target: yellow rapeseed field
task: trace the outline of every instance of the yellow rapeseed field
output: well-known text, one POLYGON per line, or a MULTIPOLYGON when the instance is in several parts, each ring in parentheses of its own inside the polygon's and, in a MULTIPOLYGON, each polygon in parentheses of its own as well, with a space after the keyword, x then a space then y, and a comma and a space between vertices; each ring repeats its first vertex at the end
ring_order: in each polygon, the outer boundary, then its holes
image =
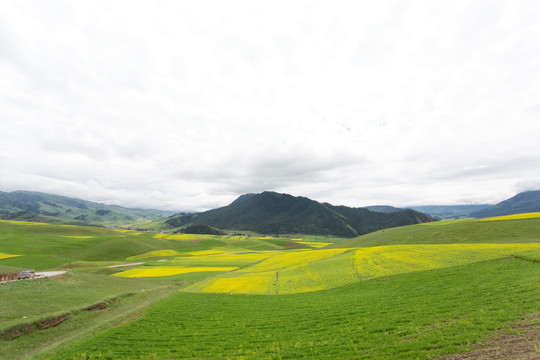
POLYGON ((181 255, 182 254, 177 251, 169 249, 166 249, 162 250, 156 250, 133 256, 127 258, 129 261, 146 259, 156 257, 168 257, 181 255))
MULTIPOLYGON (((228 293, 257 294, 287 294, 320 290, 355 282, 355 275, 349 276, 348 273, 352 272, 352 255, 347 259, 336 261, 345 263, 343 265, 332 263, 333 259, 350 250, 346 249, 329 249, 322 250, 263 251, 259 253, 269 258, 254 265, 239 269, 235 271, 215 277, 203 280, 187 288, 186 291, 195 292, 228 293)), ((253 253, 235 255, 253 256, 253 253)))
POLYGON ((540 243, 523 244, 487 244, 397 245, 373 247, 368 248, 277 251, 269 251, 248 253, 208 255, 204 258, 228 256, 238 258, 259 254, 268 258, 246 267, 205 279, 186 288, 185 291, 194 292, 258 294, 288 294, 322 290, 350 284, 359 281, 403 273, 428 270, 502 258, 516 254, 540 250, 540 243))
POLYGON ((332 244, 333 243, 322 242, 308 241, 304 241, 301 239, 290 239, 293 241, 300 244, 304 244, 309 246, 313 248, 322 248, 332 244))
POLYGON ((394 245, 358 249, 355 253, 355 265, 359 278, 367 279, 415 271, 427 270, 501 258, 525 251, 540 249, 540 243, 523 244, 452 244, 430 245, 394 245))
POLYGON ((132 235, 140 235, 144 234, 144 233, 133 230, 125 229, 115 229, 115 231, 132 235))
POLYGON ((206 250, 191 252, 186 253, 186 254, 194 256, 201 256, 210 255, 221 254, 225 252, 222 250, 212 249, 210 250, 206 250))
POLYGON ((16 255, 12 254, 2 253, 0 251, 0 259, 4 259, 9 258, 21 256, 22 255, 16 255))
POLYGON ((237 272, 232 272, 225 275, 214 278, 208 281, 202 281, 191 286, 188 291, 194 292, 217 293, 255 294, 267 294, 272 292, 275 287, 275 272, 269 272, 253 274, 240 274, 237 272))
POLYGON ((14 224, 21 225, 34 225, 38 226, 47 225, 49 224, 38 222, 29 222, 25 221, 7 220, 0 220, 2 222, 14 224))
POLYGON ((163 267, 141 268, 132 269, 124 271, 119 273, 113 274, 113 276, 126 277, 159 277, 176 275, 188 273, 199 272, 210 272, 229 271, 236 270, 238 267, 175 267, 172 266, 168 267, 163 267))
POLYGON ((317 261, 337 255, 347 251, 347 249, 327 249, 325 250, 301 250, 279 251, 273 252, 273 255, 267 259, 253 266, 238 270, 241 272, 251 272, 249 273, 281 270, 287 268, 304 265, 311 262, 317 261))
POLYGON ((527 213, 517 214, 502 216, 486 218, 479 220, 482 221, 491 221, 504 220, 521 219, 536 218, 540 217, 540 212, 533 212, 531 213, 527 213))

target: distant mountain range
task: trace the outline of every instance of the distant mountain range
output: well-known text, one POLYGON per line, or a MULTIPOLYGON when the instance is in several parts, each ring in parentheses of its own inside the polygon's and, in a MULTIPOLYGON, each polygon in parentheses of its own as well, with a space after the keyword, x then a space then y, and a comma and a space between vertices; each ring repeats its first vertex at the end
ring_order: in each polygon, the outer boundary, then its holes
POLYGON ((509 199, 503 201, 497 204, 487 208, 476 211, 470 214, 472 217, 481 218, 488 217, 509 215, 522 213, 535 212, 540 212, 540 190, 535 191, 529 191, 520 193, 509 199))
POLYGON ((157 210, 131 209, 113 205, 107 205, 68 197, 37 192, 23 191, 16 191, 12 192, 0 192, 0 219, 34 221, 70 224, 124 225, 135 223, 142 220, 154 220, 170 216, 171 212, 157 210))
POLYGON ((164 221, 173 228, 189 225, 208 225, 217 228, 252 231, 264 234, 298 234, 331 235, 343 237, 352 237, 382 229, 392 227, 434 221, 435 219, 425 214, 409 209, 385 213, 372 211, 366 208, 354 208, 343 206, 336 206, 326 203, 320 203, 311 199, 272 192, 265 192, 258 194, 249 194, 243 195, 227 206, 196 214, 177 214, 164 221))
POLYGON ((482 204, 480 205, 450 205, 416 206, 410 207, 410 208, 420 212, 422 212, 441 220, 450 219, 454 219, 467 218, 474 217, 470 214, 493 206, 492 204, 482 204))
POLYGON ((114 205, 109 205, 68 197, 37 192, 26 191, 0 192, 0 219, 34 221, 68 224, 88 224, 114 226, 136 226, 145 223, 145 227, 157 229, 184 228, 189 225, 206 225, 214 228, 272 234, 297 234, 332 235, 344 237, 352 237, 390 227, 413 224, 442 219, 501 216, 529 212, 540 212, 540 190, 524 192, 495 205, 417 206, 408 209, 404 209, 383 205, 356 208, 320 203, 311 199, 272 192, 242 195, 228 206, 199 213, 182 214, 173 214, 169 211, 138 209, 132 209, 114 205))

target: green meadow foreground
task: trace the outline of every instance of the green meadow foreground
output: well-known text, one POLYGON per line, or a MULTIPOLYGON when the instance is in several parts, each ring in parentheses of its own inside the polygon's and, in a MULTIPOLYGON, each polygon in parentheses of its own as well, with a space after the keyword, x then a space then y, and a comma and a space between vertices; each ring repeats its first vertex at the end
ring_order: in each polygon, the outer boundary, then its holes
MULTIPOLYGON (((187 358, 276 359, 430 359, 468 351, 525 319, 533 319, 531 327, 540 329, 540 216, 531 214, 524 216, 478 220, 445 221, 383 230, 352 239, 293 236, 287 237, 264 237, 152 234, 101 228, 0 221, 0 273, 11 273, 30 268, 37 270, 68 270, 67 274, 56 277, 0 284, 0 359, 183 359, 187 358)), ((540 357, 540 338, 534 343, 525 345, 528 358, 540 357)))

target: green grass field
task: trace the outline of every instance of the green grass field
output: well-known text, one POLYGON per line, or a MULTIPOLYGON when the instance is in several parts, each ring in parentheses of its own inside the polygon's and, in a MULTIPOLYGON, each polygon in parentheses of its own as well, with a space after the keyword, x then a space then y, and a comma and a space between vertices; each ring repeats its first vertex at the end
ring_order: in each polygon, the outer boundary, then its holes
POLYGON ((0 284, 0 359, 183 359, 187 358, 282 359, 429 359, 467 350, 523 317, 540 311, 540 217, 515 216, 507 218, 446 221, 388 229, 352 239, 289 236, 274 237, 207 235, 179 235, 113 230, 102 228, 0 221, 0 273, 19 271, 23 269, 48 270, 65 269, 68 273, 58 277, 0 284), (42 329, 42 323, 59 316, 65 316, 57 326, 42 329), (27 327, 33 330, 12 340, 13 333, 27 327), (94 310, 95 304, 106 304, 103 309, 94 310))
POLYGON ((540 268, 537 264, 517 259, 505 259, 430 271, 425 271, 387 277, 378 281, 369 281, 335 289, 303 294, 272 296, 260 296, 180 293, 163 300, 139 320, 105 332, 86 342, 78 344, 50 358, 57 359, 185 359, 189 358, 256 359, 393 359, 428 359, 454 352, 466 351, 473 342, 480 340, 489 332, 506 325, 512 320, 538 309, 540 268))

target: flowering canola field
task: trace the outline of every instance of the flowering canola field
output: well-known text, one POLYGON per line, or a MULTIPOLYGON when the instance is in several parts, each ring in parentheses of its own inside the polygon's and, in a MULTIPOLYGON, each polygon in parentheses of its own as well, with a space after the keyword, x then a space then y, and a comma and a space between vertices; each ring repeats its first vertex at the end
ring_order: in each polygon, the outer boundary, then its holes
POLYGON ((180 255, 181 253, 177 251, 169 249, 166 249, 162 250, 158 250, 150 251, 140 255, 132 256, 127 258, 127 260, 131 261, 138 260, 142 260, 157 257, 168 257, 180 255))
POLYGON ((169 249, 155 250, 126 258, 130 261, 145 261, 141 266, 113 274, 122 277, 158 277, 177 276, 196 272, 201 274, 194 283, 191 276, 191 284, 182 290, 186 292, 205 293, 254 294, 272 295, 302 293, 336 288, 371 279, 406 273, 444 268, 514 256, 536 259, 540 253, 540 243, 522 243, 502 244, 482 243, 391 245, 368 247, 326 248, 330 243, 303 240, 299 238, 289 239, 275 239, 268 237, 224 236, 176 235, 158 234, 153 237, 172 241, 191 240, 184 249, 173 250, 169 249), (307 247, 299 249, 283 248, 280 244, 294 242, 307 247), (198 247, 194 239, 212 242, 198 247))
POLYGON ((113 274, 114 276, 125 277, 159 277, 176 275, 197 272, 229 271, 237 269, 236 267, 172 267, 160 267, 140 268, 127 270, 119 273, 113 274))
POLYGON ((490 221, 507 220, 522 219, 539 218, 540 216, 540 212, 533 212, 531 213, 525 213, 517 214, 502 216, 493 217, 481 219, 480 221, 490 221))
POLYGON ((20 256, 22 255, 15 255, 11 254, 3 253, 0 252, 0 260, 3 259, 15 257, 20 256))
POLYGON ((507 257, 530 251, 540 251, 540 243, 529 244, 455 244, 433 245, 398 245, 350 249, 332 249, 310 250, 267 253, 268 258, 252 265, 204 279, 188 287, 183 291, 210 293, 271 294, 285 294, 309 292, 328 289, 351 284, 360 281, 386 276, 455 266, 507 257))

